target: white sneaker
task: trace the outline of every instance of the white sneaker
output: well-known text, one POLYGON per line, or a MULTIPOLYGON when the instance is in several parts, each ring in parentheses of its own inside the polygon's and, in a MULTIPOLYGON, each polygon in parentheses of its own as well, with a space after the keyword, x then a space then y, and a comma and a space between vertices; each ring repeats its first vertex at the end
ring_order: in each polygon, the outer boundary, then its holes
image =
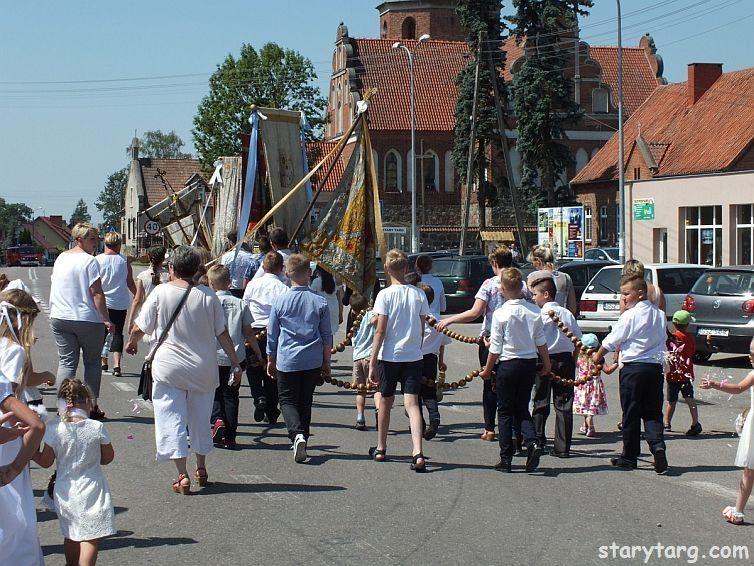
POLYGON ((297 463, 303 463, 307 458, 307 444, 303 434, 298 434, 294 440, 293 450, 294 452, 294 461, 297 463))

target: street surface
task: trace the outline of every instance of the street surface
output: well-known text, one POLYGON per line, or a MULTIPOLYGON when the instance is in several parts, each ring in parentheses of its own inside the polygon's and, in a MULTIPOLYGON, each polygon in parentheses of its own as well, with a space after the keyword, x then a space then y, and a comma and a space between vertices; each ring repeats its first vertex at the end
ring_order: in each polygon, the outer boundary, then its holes
MULTIPOLYGON (((437 438, 425 444, 429 474, 410 472, 410 440, 399 396, 393 413, 387 463, 372 463, 366 451, 377 442, 372 410, 367 413, 368 432, 355 431, 354 393, 325 384, 315 393, 310 458, 305 465, 295 465, 283 424, 272 426, 252 422, 253 408, 245 378, 242 393, 238 451, 214 450, 207 459, 211 484, 187 497, 171 493, 171 483, 177 472, 171 462, 155 463, 151 408, 135 398, 143 351, 137 356, 126 356, 123 377, 104 376, 100 401, 115 450, 116 460, 105 469, 114 497, 118 534, 100 542, 100 563, 109 565, 142 564, 520 564, 651 564, 720 563, 711 556, 734 551, 732 545, 745 545, 748 558, 729 558, 730 563, 751 564, 754 559, 754 525, 732 526, 721 519, 721 508, 734 503, 741 471, 732 465, 738 441, 734 433, 734 418, 749 403, 749 394, 734 396, 696 389, 703 434, 695 439, 683 436, 690 422, 686 404, 678 403, 672 431, 667 437, 670 468, 666 476, 655 475, 646 446, 636 472, 611 468, 608 458, 620 450, 617 374, 606 377, 610 416, 595 418, 597 438, 575 437, 571 460, 543 456, 539 470, 529 475, 523 471, 524 459, 515 458, 513 475, 493 471, 498 455, 497 444, 481 441, 481 381, 447 394, 440 405, 442 425, 437 438)), ((43 310, 36 323, 35 369, 57 369, 57 356, 47 317, 51 268, 5 268, 9 279, 20 277, 31 287, 43 310)), ((63 564, 62 539, 54 512, 39 511, 39 533, 48 564, 63 564)), ((476 346, 454 342, 447 350, 447 381, 455 381, 477 367, 476 346)), ((696 367, 697 384, 705 373, 739 380, 749 369, 747 358, 715 355, 710 363, 696 367)), ((334 377, 350 381, 351 359, 349 348, 333 357, 334 377)), ((51 473, 32 464, 32 477, 38 501, 51 473)), ((478 323, 452 327, 462 334, 478 334, 478 323)), ((46 389, 46 407, 54 407, 54 391, 46 389)), ((747 519, 754 522, 754 504, 749 503, 747 519)), ((547 422, 551 432, 555 411, 547 422)))

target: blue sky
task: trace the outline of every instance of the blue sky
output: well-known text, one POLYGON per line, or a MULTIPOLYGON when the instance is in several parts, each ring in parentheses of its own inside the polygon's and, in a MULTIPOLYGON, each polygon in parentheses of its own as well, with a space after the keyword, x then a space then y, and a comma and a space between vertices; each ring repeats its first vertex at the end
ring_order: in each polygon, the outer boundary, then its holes
MULTIPOLYGON (((95 222, 102 217, 93 205, 109 174, 127 164, 126 148, 135 132, 176 130, 193 153, 190 130, 197 105, 207 91, 207 79, 228 53, 236 53, 244 41, 258 48, 270 40, 298 51, 313 62, 321 89, 326 93, 337 24, 344 21, 353 37, 378 37, 378 0, 277 0, 273 2, 254 0, 199 1, 135 0, 126 3, 103 0, 40 0, 32 2, 4 2, 0 28, 0 169, 6 174, 0 186, 0 196, 11 202, 25 202, 39 214, 70 216, 79 198, 85 199, 95 222)), ((672 82, 685 80, 687 62, 723 62, 725 72, 754 66, 754 4, 749 0, 623 0, 623 45, 634 46, 645 32, 651 32, 665 63, 665 76, 672 82)), ((581 22, 582 39, 593 45, 616 44, 615 1, 597 0, 591 14, 581 22)), ((511 0, 504 0, 504 13, 510 12, 511 0)))

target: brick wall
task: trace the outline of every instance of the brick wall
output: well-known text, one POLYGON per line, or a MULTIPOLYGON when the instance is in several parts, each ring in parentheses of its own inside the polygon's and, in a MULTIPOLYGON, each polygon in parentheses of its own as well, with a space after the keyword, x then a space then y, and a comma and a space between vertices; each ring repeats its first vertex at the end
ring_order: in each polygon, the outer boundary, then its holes
POLYGON ((466 35, 455 12, 455 2, 450 0, 431 2, 423 1, 421 7, 402 8, 398 6, 388 5, 387 10, 381 14, 379 23, 380 37, 391 39, 417 39, 424 34, 429 34, 433 39, 444 40, 465 41, 466 35), (407 18, 412 18, 415 24, 415 33, 413 38, 405 36, 407 18))

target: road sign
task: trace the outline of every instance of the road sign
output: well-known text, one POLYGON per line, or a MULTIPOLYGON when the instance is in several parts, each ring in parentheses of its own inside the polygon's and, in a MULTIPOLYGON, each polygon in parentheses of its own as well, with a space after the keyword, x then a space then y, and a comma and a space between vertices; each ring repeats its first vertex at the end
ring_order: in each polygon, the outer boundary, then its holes
POLYGON ((655 213, 654 198, 647 198, 645 199, 634 199, 633 204, 634 220, 655 220, 655 213))
POLYGON ((145 232, 150 235, 155 235, 159 233, 160 229, 160 224, 156 221, 150 220, 144 223, 144 228, 145 232))
POLYGON ((383 227, 383 232, 386 234, 406 234, 407 230, 406 227, 383 227))

